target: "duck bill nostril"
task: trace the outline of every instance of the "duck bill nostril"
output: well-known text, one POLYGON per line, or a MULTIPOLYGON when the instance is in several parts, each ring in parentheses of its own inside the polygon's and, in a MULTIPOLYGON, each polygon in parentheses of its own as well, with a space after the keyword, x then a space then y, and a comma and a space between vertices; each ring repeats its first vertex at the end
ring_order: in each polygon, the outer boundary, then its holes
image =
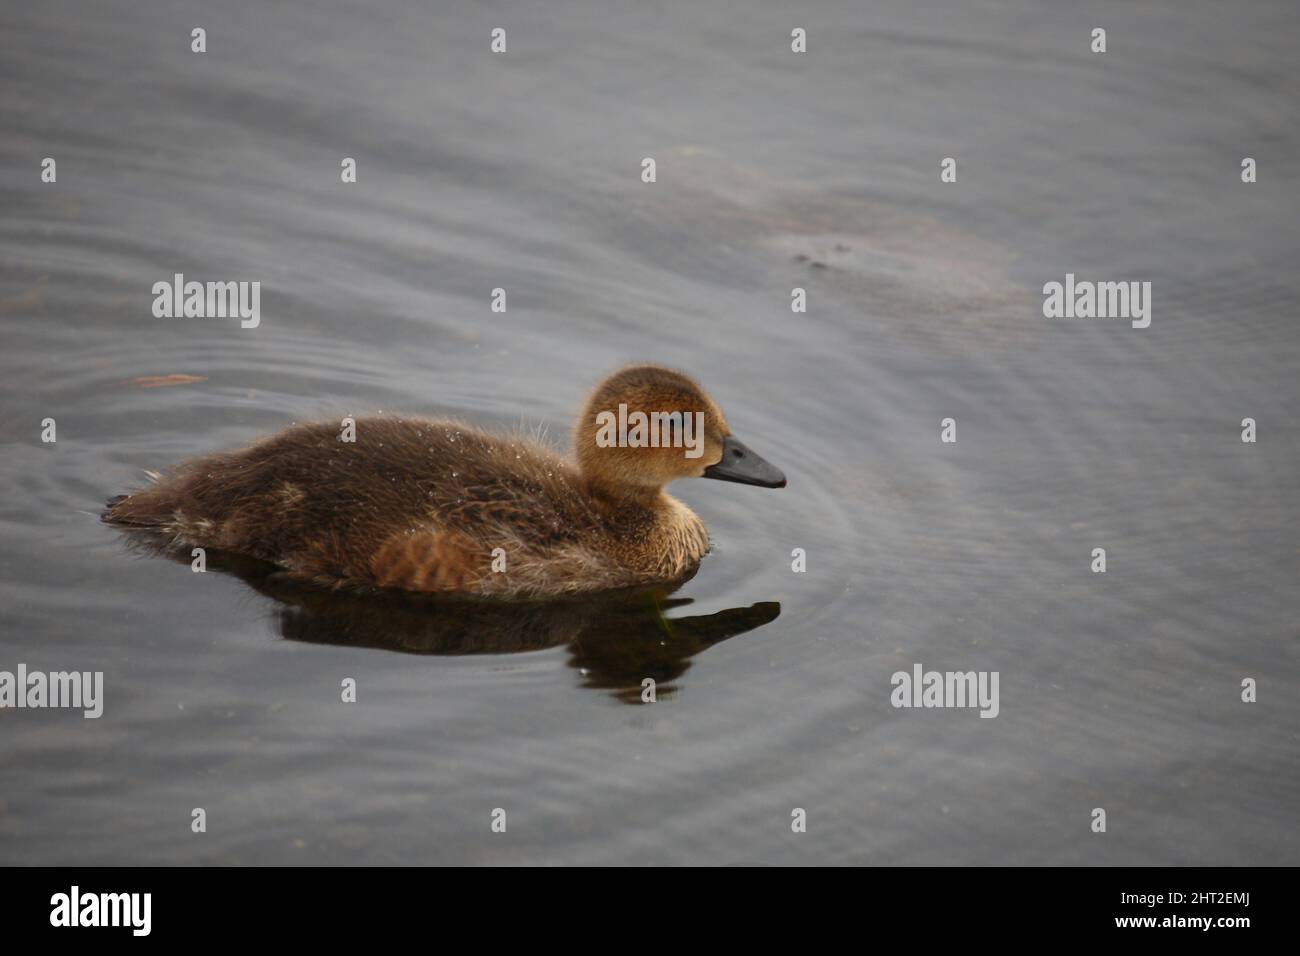
POLYGON ((786 487, 786 479, 783 473, 754 452, 733 436, 728 436, 723 441, 722 456, 719 462, 705 469, 702 477, 772 488, 786 487))

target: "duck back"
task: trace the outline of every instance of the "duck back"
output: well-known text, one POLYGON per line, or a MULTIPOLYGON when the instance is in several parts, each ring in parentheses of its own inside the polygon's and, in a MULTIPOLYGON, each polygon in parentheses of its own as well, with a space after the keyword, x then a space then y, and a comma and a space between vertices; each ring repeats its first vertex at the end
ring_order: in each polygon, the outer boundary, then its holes
POLYGON ((606 589, 682 577, 692 572, 707 549, 707 534, 698 518, 666 494, 648 502, 610 502, 595 494, 575 468, 552 450, 523 436, 491 435, 457 422, 365 417, 355 423, 355 441, 345 441, 336 423, 301 424, 243 449, 194 458, 143 491, 111 502, 104 520, 161 534, 171 546, 200 546, 244 554, 281 565, 297 578, 331 586, 398 587, 410 590, 539 595, 606 589))

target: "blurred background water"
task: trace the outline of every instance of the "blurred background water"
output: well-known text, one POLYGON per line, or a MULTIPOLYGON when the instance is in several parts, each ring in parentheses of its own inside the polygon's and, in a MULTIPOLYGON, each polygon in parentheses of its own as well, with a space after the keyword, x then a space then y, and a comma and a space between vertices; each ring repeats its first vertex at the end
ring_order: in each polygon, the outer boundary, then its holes
POLYGON ((0 668, 103 670, 105 714, 0 709, 0 863, 470 863, 1295 864, 1300 862, 1297 619, 1300 363, 1297 191, 1300 10, 1292 3, 781 2, 222 2, 4 2, 0 17, 0 668), (668 609, 662 646, 640 612, 544 622, 543 632, 587 638, 452 655, 385 651, 386 637, 420 631, 419 610, 313 611, 241 580, 134 553, 95 517, 104 499, 139 485, 143 472, 310 418, 393 411, 545 426, 560 444, 588 385, 622 362, 672 363, 702 378, 744 441, 788 473, 784 492, 699 481, 673 487, 709 524, 716 550, 668 609), (1153 282, 1152 324, 1042 317, 1042 286, 1070 271, 1085 279, 1153 282), (263 283, 260 328, 217 319, 154 319, 151 286, 174 275, 263 283), (913 667, 1001 672, 1001 712, 892 709, 890 674, 913 667), (626 677, 662 664, 659 703, 627 706, 626 677), (202 380, 150 388, 135 380, 167 374, 202 380), (939 160, 957 158, 958 183, 939 183, 939 160), (1259 182, 1240 182, 1241 157, 1258 159, 1259 182), (1089 52, 1092 27, 1108 29, 1108 53, 1089 52), (507 29, 507 55, 488 51, 492 27, 507 29), (358 183, 339 182, 343 156, 358 159, 358 183), (1240 702, 1242 678, 1259 680, 1259 703, 1240 702), (1108 810, 1108 833, 1089 832, 1092 807, 1108 810), (809 53, 790 53, 792 28, 807 29, 809 53), (1240 442, 1241 418, 1258 420, 1259 442, 1240 442), (192 807, 208 811, 208 833, 190 833, 192 807), (358 703, 339 702, 342 678, 357 679, 358 703), (489 312, 493 288, 508 290, 508 313, 489 312), (957 419, 957 444, 938 441, 944 417, 957 419), (808 313, 790 312, 794 286, 807 288, 808 313), (1108 573, 1090 572, 1092 548, 1107 549, 1108 573), (790 833, 793 807, 807 810, 808 833, 790 833), (39 441, 44 417, 57 419, 57 444, 39 441), (190 52, 192 28, 207 29, 207 53, 190 52), (57 159, 57 184, 39 181, 45 156, 57 159), (791 573, 791 549, 807 549, 807 573, 791 573), (489 832, 495 807, 508 811, 507 834, 489 832), (639 180, 645 156, 657 159, 657 183, 639 180))

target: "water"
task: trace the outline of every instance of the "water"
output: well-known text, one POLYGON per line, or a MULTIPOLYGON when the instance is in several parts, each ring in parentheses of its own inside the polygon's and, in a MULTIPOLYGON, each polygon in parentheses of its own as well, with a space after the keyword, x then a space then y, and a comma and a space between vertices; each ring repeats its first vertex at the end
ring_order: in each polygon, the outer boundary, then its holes
POLYGON ((1297 616, 1298 332, 1295 4, 1107 3, 1086 10, 1024 2, 852 4, 557 2, 510 10, 473 3, 75 3, 5 4, 0 31, 0 442, 0 668, 103 670, 106 714, 0 710, 0 863, 1300 863, 1297 616), (669 605, 598 605, 471 614, 289 594, 251 573, 208 572, 134 552, 95 516, 104 498, 139 485, 141 473, 309 418, 393 411, 545 427, 561 443, 587 387, 621 362, 676 364, 704 380, 742 439, 789 475, 784 492, 692 481, 674 490, 708 522, 717 550, 669 605), (150 287, 173 275, 262 281, 262 325, 152 318, 150 287), (1153 282, 1153 325, 1042 318, 1041 285, 1065 276, 1153 282), (1000 672, 1000 715, 890 707, 890 674, 913 667, 1000 672), (662 679, 658 704, 636 704, 639 673, 662 679), (791 27, 807 27, 811 53, 788 53, 791 27), (508 28, 508 55, 486 52, 493 26, 508 28), (134 380, 171 374, 202 380, 147 388, 134 380), (943 156, 958 158, 958 184, 938 182, 943 156), (1109 53, 1087 52, 1097 24, 1109 29, 1109 53), (341 157, 358 159, 359 182, 339 183, 341 157), (1242 677, 1259 680, 1259 703, 1239 701, 1242 677), (809 313, 790 313, 792 287, 808 289, 809 313), (57 158, 57 185, 38 181, 43 156, 57 158), (188 51, 193 26, 208 29, 208 53, 188 51), (1245 155, 1259 160, 1259 183, 1238 180, 1245 155), (958 443, 938 442, 942 418, 957 419, 958 443), (657 158, 658 183, 640 183, 642 157, 657 158), (508 289, 508 313, 488 311, 493 288, 508 289), (1107 548, 1107 574, 1089 572, 1092 548, 1107 548), (1259 421, 1256 445, 1238 440, 1245 416, 1259 421), (789 832, 793 807, 808 811, 808 833, 789 832), (1108 810, 1108 834, 1088 831, 1097 806, 1108 810), (39 442, 43 418, 57 419, 57 444, 39 442), (791 573, 791 549, 806 548, 808 573, 791 573), (358 681, 358 703, 339 702, 345 677, 358 681), (207 834, 190 833, 194 807, 207 810, 207 834), (508 811, 507 834, 489 832, 496 807, 508 811))

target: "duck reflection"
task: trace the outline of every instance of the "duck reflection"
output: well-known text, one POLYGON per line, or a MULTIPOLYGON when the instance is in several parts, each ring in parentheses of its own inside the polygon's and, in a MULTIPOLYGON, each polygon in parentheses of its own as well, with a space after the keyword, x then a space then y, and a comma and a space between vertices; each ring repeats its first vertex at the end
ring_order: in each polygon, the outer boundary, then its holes
POLYGON ((208 568, 233 574, 276 602, 275 614, 279 633, 288 640, 431 655, 510 654, 568 646, 570 666, 580 674, 582 686, 607 690, 626 703, 641 703, 643 679, 654 679, 658 698, 669 697, 697 654, 722 641, 770 623, 780 615, 778 602, 763 602, 708 614, 668 616, 693 603, 690 598, 672 597, 672 588, 613 593, 580 599, 524 602, 382 591, 364 594, 320 589, 296 582, 274 566, 241 557, 207 552, 208 568))

